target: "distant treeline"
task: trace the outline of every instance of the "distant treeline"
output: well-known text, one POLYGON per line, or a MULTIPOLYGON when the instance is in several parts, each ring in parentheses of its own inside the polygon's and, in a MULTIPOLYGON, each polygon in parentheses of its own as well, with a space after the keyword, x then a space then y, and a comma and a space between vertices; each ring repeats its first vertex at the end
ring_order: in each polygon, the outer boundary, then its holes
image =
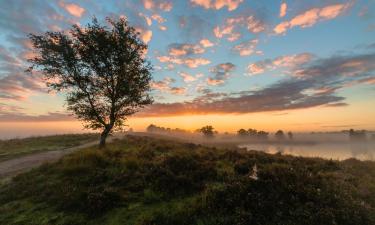
POLYGON ((183 129, 177 128, 169 128, 153 125, 155 124, 151 124, 146 128, 147 132, 158 133, 191 133, 188 131, 183 129))

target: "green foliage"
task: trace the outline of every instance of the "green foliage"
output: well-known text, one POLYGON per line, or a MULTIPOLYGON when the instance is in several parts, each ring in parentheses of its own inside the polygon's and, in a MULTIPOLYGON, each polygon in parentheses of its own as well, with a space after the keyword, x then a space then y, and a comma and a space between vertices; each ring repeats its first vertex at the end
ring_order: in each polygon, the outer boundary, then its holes
POLYGON ((103 130, 102 134, 101 145, 104 146, 106 137, 114 129, 121 129, 124 125, 126 117, 134 113, 140 108, 153 102, 149 95, 152 67, 144 56, 147 50, 147 45, 143 43, 138 32, 128 24, 126 19, 113 20, 108 18, 106 22, 111 26, 100 25, 95 17, 91 23, 83 27, 75 25, 69 30, 69 34, 62 32, 47 32, 42 35, 29 34, 29 36, 37 56, 28 60, 32 64, 30 71, 35 68, 43 74, 50 89, 57 91, 67 91, 67 108, 75 114, 77 118, 83 121, 88 128, 103 130))
POLYGON ((215 225, 268 224, 285 225, 314 224, 366 225, 375 224, 375 163, 355 160, 338 161, 267 154, 260 152, 235 149, 221 149, 144 137, 127 136, 124 140, 119 140, 111 144, 103 151, 92 148, 79 151, 65 157, 55 164, 48 164, 16 177, 10 182, 0 187, 0 224, 84 224, 167 225, 183 224, 215 225))

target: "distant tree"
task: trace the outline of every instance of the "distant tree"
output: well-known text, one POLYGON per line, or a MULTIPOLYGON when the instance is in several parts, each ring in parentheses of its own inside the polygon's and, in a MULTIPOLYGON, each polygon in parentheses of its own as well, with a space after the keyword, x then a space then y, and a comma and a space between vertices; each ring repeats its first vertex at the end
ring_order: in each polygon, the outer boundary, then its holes
POLYGON ((201 133, 206 137, 211 138, 215 136, 213 135, 217 132, 214 129, 211 125, 206 125, 208 126, 205 126, 197 130, 197 131, 201 133))
POLYGON ((268 134, 270 133, 263 131, 258 131, 257 134, 257 138, 260 139, 264 140, 268 139, 268 134))
POLYGON ((350 129, 349 132, 349 137, 351 141, 362 141, 366 140, 366 131, 364 130, 357 130, 357 131, 353 129, 350 129))
POLYGON ((278 140, 284 140, 285 138, 284 132, 282 130, 278 130, 275 134, 275 138, 278 140))
POLYGON ((247 132, 250 137, 256 137, 257 133, 257 130, 255 129, 248 129, 248 131, 247 132))
POLYGON ((240 129, 237 131, 237 135, 242 138, 247 137, 248 136, 248 132, 244 129, 240 129))
POLYGON ((29 70, 37 69, 43 73, 48 87, 52 90, 67 92, 67 108, 75 114, 77 118, 85 122, 85 128, 102 130, 100 142, 100 148, 105 146, 107 136, 115 129, 123 126, 127 117, 146 105, 151 104, 152 100, 148 93, 150 89, 151 73, 152 68, 149 62, 144 59, 144 55, 148 47, 140 40, 140 34, 131 27, 125 19, 113 20, 107 19, 110 27, 100 25, 95 18, 85 27, 74 25, 68 34, 63 32, 47 32, 42 35, 29 34, 29 37, 38 56, 28 60, 32 65, 29 70))
POLYGON ((293 140, 293 134, 290 130, 288 133, 288 136, 289 140, 293 140))
POLYGON ((152 132, 157 132, 158 131, 158 127, 156 125, 152 124, 150 124, 146 129, 146 131, 151 133, 152 132))

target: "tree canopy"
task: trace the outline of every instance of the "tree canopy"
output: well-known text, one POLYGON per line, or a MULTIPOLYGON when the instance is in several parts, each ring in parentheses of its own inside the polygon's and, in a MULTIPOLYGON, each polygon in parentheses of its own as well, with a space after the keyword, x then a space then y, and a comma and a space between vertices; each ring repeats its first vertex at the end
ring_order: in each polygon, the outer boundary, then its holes
POLYGON ((59 32, 47 32, 43 35, 29 34, 37 56, 28 60, 32 65, 29 71, 36 70, 41 71, 45 78, 48 86, 51 90, 66 92, 67 109, 75 114, 77 118, 85 122, 85 128, 102 130, 100 145, 104 147, 106 138, 113 129, 123 127, 127 117, 146 105, 152 104, 152 98, 149 96, 152 66, 145 58, 147 47, 139 38, 140 34, 124 19, 114 20, 107 18, 108 26, 101 25, 95 17, 85 28, 75 25, 70 29, 69 33, 59 32))

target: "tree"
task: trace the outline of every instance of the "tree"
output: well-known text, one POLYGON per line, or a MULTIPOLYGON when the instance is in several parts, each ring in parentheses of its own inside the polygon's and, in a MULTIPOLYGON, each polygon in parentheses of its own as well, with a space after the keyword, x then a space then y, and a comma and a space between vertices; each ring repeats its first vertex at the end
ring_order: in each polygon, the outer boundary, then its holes
POLYGON ((278 130, 275 134, 275 138, 278 140, 284 140, 285 139, 284 132, 282 130, 278 130))
POLYGON ((110 27, 100 25, 95 17, 91 23, 82 28, 75 24, 67 34, 63 32, 47 32, 42 35, 29 34, 29 37, 38 56, 28 60, 32 65, 28 71, 38 69, 44 76, 50 90, 61 91, 66 91, 67 108, 75 114, 78 119, 82 120, 87 128, 102 130, 100 141, 100 148, 105 146, 107 136, 115 129, 123 126, 127 117, 146 105, 151 104, 152 100, 149 94, 152 68, 149 62, 143 59, 148 47, 138 38, 140 34, 131 27, 125 19, 113 20, 107 18, 110 27))
POLYGON ((248 136, 248 132, 244 129, 239 129, 237 132, 238 136, 244 138, 242 137, 247 137, 248 136))
POLYGON ((197 131, 201 133, 206 137, 210 138, 214 137, 215 131, 213 127, 209 125, 207 126, 205 126, 197 130, 197 131))
POLYGON ((290 130, 288 133, 288 136, 289 140, 293 140, 293 134, 290 130))

